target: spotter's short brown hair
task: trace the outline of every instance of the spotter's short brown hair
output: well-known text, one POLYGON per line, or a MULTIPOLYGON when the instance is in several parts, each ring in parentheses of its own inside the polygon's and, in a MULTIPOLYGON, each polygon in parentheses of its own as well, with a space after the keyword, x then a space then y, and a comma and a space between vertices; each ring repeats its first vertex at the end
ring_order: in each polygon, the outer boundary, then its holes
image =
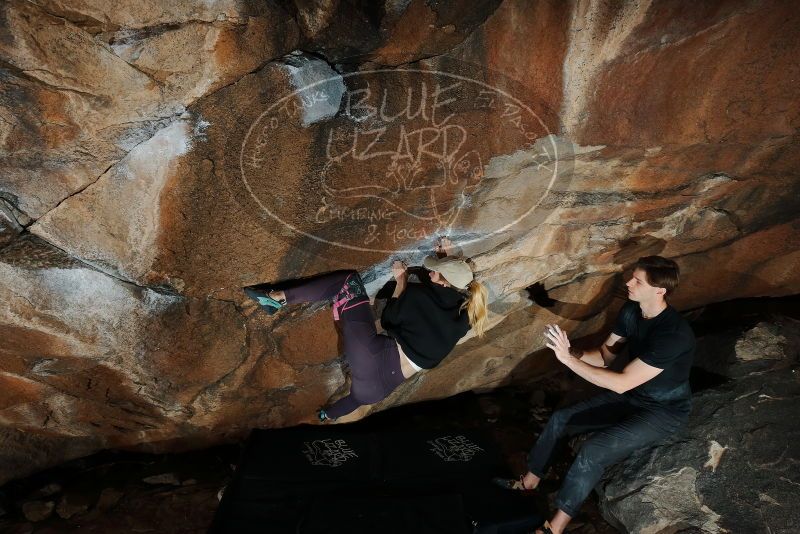
POLYGON ((647 256, 645 257, 640 257, 634 265, 633 270, 640 269, 645 272, 647 282, 654 287, 666 289, 666 295, 670 295, 678 285, 680 276, 680 269, 675 261, 659 256, 647 256))

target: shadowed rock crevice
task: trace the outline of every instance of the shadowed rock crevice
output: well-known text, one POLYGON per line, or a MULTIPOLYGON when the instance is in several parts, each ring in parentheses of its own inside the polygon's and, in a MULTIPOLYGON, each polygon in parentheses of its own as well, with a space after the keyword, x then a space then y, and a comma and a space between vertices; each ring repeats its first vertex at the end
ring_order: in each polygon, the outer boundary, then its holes
POLYGON ((363 63, 384 66, 408 65, 426 58, 435 57, 445 53, 468 38, 498 7, 500 0, 482 0, 478 2, 465 2, 461 0, 450 0, 433 4, 420 0, 412 0, 408 2, 333 2, 315 5, 289 0, 283 0, 279 3, 294 17, 301 31, 301 48, 316 51, 328 59, 329 63, 358 65, 363 63))

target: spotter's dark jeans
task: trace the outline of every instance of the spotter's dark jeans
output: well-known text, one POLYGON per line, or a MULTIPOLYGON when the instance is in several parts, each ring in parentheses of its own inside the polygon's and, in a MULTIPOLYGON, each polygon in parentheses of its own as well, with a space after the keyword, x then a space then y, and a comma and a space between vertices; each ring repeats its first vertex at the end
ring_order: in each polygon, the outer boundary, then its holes
POLYGON ((666 408, 645 405, 628 395, 607 391, 573 406, 555 411, 529 454, 528 467, 531 473, 543 479, 556 448, 566 438, 579 434, 594 432, 581 447, 564 480, 555 502, 556 506, 571 517, 575 517, 584 501, 601 478, 606 468, 625 459, 633 452, 664 439, 678 431, 687 420, 687 415, 674 413, 666 408))

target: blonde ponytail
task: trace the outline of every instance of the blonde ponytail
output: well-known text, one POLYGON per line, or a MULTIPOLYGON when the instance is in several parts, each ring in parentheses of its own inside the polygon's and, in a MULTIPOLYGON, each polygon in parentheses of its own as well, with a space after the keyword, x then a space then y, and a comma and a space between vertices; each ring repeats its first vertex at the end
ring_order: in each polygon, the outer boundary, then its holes
POLYGON ((488 316, 488 292, 485 286, 473 279, 468 285, 469 296, 462 306, 462 310, 466 307, 470 325, 478 337, 483 337, 488 316))

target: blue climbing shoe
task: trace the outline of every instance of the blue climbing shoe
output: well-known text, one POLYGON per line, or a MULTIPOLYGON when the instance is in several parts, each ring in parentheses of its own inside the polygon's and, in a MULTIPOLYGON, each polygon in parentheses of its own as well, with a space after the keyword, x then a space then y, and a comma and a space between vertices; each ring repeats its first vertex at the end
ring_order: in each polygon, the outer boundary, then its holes
POLYGON ((243 288, 246 295, 256 301, 263 310, 269 315, 273 315, 276 311, 285 306, 285 302, 279 301, 270 297, 268 291, 258 290, 251 288, 243 288))
POLYGON ((319 409, 317 413, 318 417, 320 423, 324 423, 327 421, 334 420, 327 413, 324 409, 319 409))

